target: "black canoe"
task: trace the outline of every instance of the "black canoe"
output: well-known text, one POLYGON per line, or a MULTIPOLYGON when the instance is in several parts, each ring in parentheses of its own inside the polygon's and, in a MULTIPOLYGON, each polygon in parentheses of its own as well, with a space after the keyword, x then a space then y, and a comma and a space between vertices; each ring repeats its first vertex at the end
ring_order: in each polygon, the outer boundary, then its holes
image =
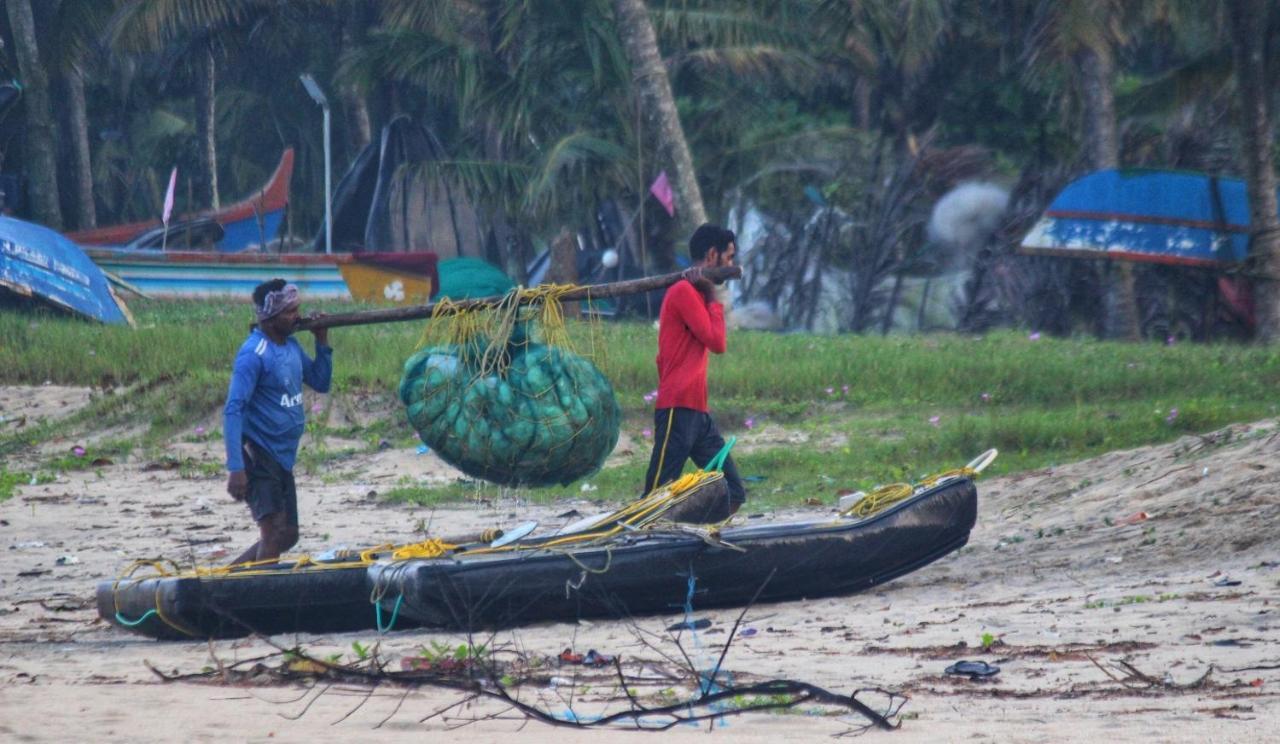
POLYGON ((926 565, 965 545, 976 519, 977 495, 972 479, 956 476, 863 520, 839 519, 723 529, 720 539, 743 550, 726 548, 684 532, 644 531, 628 533, 608 544, 565 550, 537 550, 538 540, 526 541, 519 552, 460 555, 448 558, 376 562, 367 570, 385 614, 397 613, 397 627, 407 621, 425 626, 467 630, 507 627, 537 622, 679 613, 688 604, 695 609, 744 606, 758 593, 762 602, 845 595, 873 587, 926 565))
MULTIPOLYGON (((170 640, 241 637, 254 633, 271 634, 294 632, 322 633, 377 629, 378 609, 371 603, 365 565, 358 564, 297 566, 288 562, 218 575, 195 576, 186 574, 99 582, 96 594, 100 617, 126 629, 156 638, 170 640)), ((399 620, 398 627, 410 625, 409 620, 399 620)))

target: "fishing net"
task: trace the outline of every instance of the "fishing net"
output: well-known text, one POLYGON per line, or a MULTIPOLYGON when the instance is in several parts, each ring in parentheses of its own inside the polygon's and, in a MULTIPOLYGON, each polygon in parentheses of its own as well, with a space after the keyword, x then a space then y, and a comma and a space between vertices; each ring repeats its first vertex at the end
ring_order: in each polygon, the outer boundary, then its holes
POLYGON ((399 390, 409 421, 424 441, 446 461, 470 476, 508 486, 541 486, 567 484, 598 471, 618 440, 621 412, 608 379, 590 360, 573 352, 557 297, 572 287, 545 287, 512 290, 499 305, 479 308, 440 301, 424 336, 423 347, 406 362, 399 390))

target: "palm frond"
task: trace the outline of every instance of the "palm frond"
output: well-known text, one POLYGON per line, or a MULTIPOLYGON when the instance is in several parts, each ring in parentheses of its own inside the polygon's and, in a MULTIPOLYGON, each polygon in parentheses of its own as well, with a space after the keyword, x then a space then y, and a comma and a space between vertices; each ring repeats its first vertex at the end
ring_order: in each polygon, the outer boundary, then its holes
POLYGON ((616 143, 587 132, 576 131, 563 137, 545 149, 525 188, 524 200, 526 208, 533 212, 549 212, 557 203, 564 204, 569 193, 589 194, 600 188, 607 189, 608 184, 621 185, 627 178, 622 170, 628 152, 616 143))

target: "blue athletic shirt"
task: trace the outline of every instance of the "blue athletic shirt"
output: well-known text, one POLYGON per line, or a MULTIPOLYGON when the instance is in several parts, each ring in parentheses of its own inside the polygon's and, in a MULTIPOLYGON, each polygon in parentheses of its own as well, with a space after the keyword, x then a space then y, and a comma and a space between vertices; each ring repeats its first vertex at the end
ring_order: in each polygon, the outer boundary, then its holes
POLYGON ((323 394, 330 389, 332 366, 332 348, 317 345, 315 361, 308 357, 297 340, 289 336, 283 344, 276 344, 256 327, 237 353, 224 409, 224 436, 227 470, 231 472, 244 470, 242 438, 246 436, 287 470, 293 470, 297 448, 305 428, 302 383, 323 394))

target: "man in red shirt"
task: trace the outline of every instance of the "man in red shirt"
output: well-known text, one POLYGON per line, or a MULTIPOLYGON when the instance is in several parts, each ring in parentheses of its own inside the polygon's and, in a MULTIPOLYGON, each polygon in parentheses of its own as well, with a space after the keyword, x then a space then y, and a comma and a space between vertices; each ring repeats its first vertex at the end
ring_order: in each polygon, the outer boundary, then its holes
MULTIPOLYGON (((733 265, 736 249, 734 232, 715 225, 704 224, 695 231, 688 242, 692 265, 682 280, 668 288, 660 309, 657 364, 659 380, 655 414, 654 447, 645 481, 645 493, 680 477, 686 460, 691 458, 698 467, 704 467, 726 444, 707 409, 707 372, 708 352, 720 354, 727 350, 723 303, 718 299, 716 286, 702 275, 703 269, 733 265)), ((745 502, 746 492, 733 460, 730 456, 724 462, 723 470, 729 493, 728 511, 722 519, 736 511, 745 502)))

